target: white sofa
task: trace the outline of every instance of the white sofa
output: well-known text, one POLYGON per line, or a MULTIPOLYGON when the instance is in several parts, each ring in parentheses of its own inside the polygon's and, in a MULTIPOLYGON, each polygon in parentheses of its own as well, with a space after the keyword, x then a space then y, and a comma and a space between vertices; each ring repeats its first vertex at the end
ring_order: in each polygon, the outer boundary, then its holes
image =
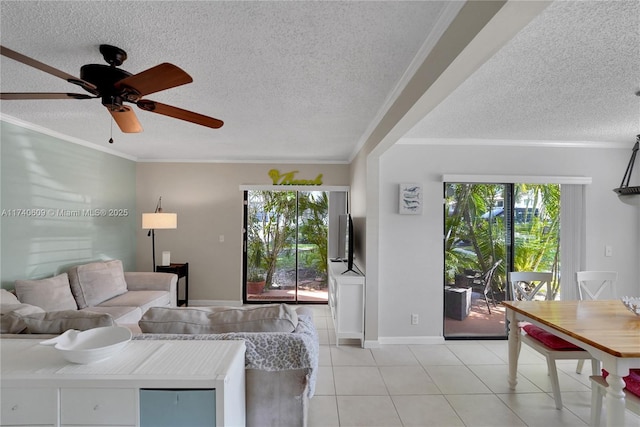
MULTIPOLYGON (((87 319, 93 317, 100 319, 100 315, 107 315, 118 325, 135 325, 149 307, 176 307, 177 301, 176 289, 177 283, 177 275, 169 273, 139 272, 124 272, 121 260, 113 260, 104 262, 94 262, 72 267, 68 271, 50 278, 35 280, 16 280, 15 285, 16 301, 2 301, 2 318, 12 313, 14 329, 25 322, 16 323, 16 318, 20 313, 32 315, 39 313, 40 318, 33 321, 41 324, 43 313, 57 320, 62 318, 87 319), (19 310, 11 312, 11 305, 21 304, 19 310)), ((3 333, 19 333, 14 330, 7 331, 3 324, 3 333)))

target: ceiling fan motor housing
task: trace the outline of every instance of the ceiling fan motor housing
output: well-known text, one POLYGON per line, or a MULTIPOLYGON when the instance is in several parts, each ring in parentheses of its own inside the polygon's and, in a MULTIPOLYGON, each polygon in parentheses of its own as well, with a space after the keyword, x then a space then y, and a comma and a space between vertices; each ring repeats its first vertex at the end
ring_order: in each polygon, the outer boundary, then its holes
POLYGON ((102 98, 102 104, 113 110, 118 109, 122 106, 122 102, 126 100, 124 91, 115 89, 115 84, 121 80, 132 75, 132 74, 124 70, 107 65, 97 64, 88 64, 81 67, 80 73, 81 79, 89 82, 95 85, 98 89, 99 94, 102 98))

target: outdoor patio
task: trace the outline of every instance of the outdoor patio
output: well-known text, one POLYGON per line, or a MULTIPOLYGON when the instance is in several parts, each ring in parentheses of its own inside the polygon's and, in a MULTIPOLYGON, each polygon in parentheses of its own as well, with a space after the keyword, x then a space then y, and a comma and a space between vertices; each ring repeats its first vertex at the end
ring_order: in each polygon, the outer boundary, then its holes
MULTIPOLYGON (((247 294, 247 301, 272 301, 277 302, 296 301, 296 292, 295 288, 289 288, 287 289, 265 289, 261 294, 247 294)), ((310 286, 299 286, 297 293, 297 302, 328 302, 328 291, 326 287, 318 289, 316 289, 310 286)))
POLYGON ((449 338, 464 337, 502 337, 506 336, 506 327, 505 308, 497 301, 495 307, 490 300, 490 304, 491 314, 487 308, 487 305, 481 293, 473 292, 471 296, 471 303, 469 315, 462 320, 458 320, 447 317, 444 318, 444 325, 445 337, 449 338))

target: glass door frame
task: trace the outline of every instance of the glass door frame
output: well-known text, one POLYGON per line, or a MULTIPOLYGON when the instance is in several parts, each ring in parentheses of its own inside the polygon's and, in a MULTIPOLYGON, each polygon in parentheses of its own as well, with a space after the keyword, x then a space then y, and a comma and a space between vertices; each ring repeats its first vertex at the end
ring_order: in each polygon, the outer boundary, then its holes
MULTIPOLYGON (((496 211, 495 202, 486 202, 494 199, 478 193, 475 199, 485 201, 479 204, 483 210, 482 218, 491 220, 492 215, 504 215, 505 236, 502 258, 505 265, 503 278, 505 299, 511 298, 508 280, 508 271, 551 271, 556 273, 552 291, 559 295, 562 288, 559 273, 562 267, 561 258, 560 238, 562 211, 562 182, 529 182, 526 176, 524 179, 505 182, 455 179, 443 179, 444 205, 444 220, 443 227, 445 231, 443 253, 451 246, 446 245, 449 229, 456 230, 455 223, 447 222, 450 216, 447 191, 452 184, 471 186, 478 185, 499 186, 503 188, 502 212, 496 211)), ((444 339, 485 339, 480 335, 474 335, 470 331, 468 337, 456 330, 456 335, 447 336, 446 319, 443 326, 444 339)), ((448 260, 452 258, 445 256, 443 265, 445 274, 443 278, 445 287, 450 281, 450 272, 447 276, 448 260)), ((476 257, 481 246, 470 233, 473 244, 472 251, 476 252, 476 257)), ((506 338, 507 321, 505 321, 505 337, 491 335, 493 331, 487 332, 487 339, 506 338)), ((466 232, 462 231, 461 238, 465 241, 466 232)), ((473 214, 478 218, 479 212, 475 211, 473 214)), ((486 250, 482 252, 487 259, 486 250)))
MULTIPOLYGON (((509 290, 507 273, 512 270, 514 259, 514 236, 513 216, 515 201, 513 196, 514 192, 514 184, 502 182, 475 182, 445 181, 443 185, 443 229, 446 233, 446 222, 449 215, 448 211, 449 207, 446 202, 448 186, 453 184, 473 186, 474 185, 489 185, 502 187, 502 203, 504 222, 504 253, 502 257, 497 259, 492 259, 491 265, 499 259, 502 259, 503 265, 498 269, 504 271, 502 278, 505 285, 504 294, 504 298, 508 300, 509 290)), ((508 328, 505 312, 504 322, 505 326, 503 334, 499 335, 490 334, 484 335, 447 335, 446 308, 446 289, 443 299, 443 337, 447 340, 503 340, 507 339, 508 328)), ((447 285, 447 279, 446 275, 447 267, 447 259, 445 255, 443 262, 443 270, 445 273, 443 276, 443 285, 447 285)), ((445 233, 443 241, 443 253, 446 249, 446 235, 445 233)), ((495 206, 491 206, 488 211, 493 213, 495 206)), ((491 213, 487 219, 491 222, 491 213)))
MULTIPOLYGON (((300 202, 299 195, 303 193, 314 192, 319 192, 326 193, 328 199, 330 191, 321 187, 317 187, 301 189, 295 189, 288 186, 281 186, 277 188, 267 189, 262 188, 254 189, 243 189, 243 213, 242 246, 243 250, 242 267, 242 278, 243 300, 243 304, 267 304, 280 303, 297 304, 301 303, 308 304, 328 304, 328 296, 326 300, 304 299, 300 299, 299 292, 300 283, 299 276, 299 272, 300 262, 299 258, 300 228, 300 202), (248 272, 248 251, 249 191, 259 191, 288 192, 295 193, 296 198, 295 217, 296 218, 295 225, 296 229, 295 236, 295 283, 293 295, 291 299, 274 298, 275 299, 249 299, 247 286, 248 272)), ((330 216, 329 209, 327 209, 327 218, 330 216)), ((325 280, 328 280, 328 276, 325 280)))

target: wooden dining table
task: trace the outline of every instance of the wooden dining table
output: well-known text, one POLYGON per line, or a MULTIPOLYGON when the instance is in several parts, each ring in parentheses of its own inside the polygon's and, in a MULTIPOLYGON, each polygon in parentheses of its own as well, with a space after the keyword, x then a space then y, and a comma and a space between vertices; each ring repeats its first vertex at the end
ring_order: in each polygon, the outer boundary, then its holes
POLYGON ((588 351, 594 358, 600 360, 603 366, 610 374, 606 379, 608 384, 606 398, 606 425, 610 427, 624 425, 625 409, 624 376, 628 376, 630 368, 640 368, 640 317, 628 310, 620 300, 597 300, 593 301, 504 301, 510 326, 508 338, 509 352, 509 366, 508 381, 511 389, 515 389, 517 384, 517 365, 520 348, 520 329, 512 326, 521 321, 529 322, 588 351))

